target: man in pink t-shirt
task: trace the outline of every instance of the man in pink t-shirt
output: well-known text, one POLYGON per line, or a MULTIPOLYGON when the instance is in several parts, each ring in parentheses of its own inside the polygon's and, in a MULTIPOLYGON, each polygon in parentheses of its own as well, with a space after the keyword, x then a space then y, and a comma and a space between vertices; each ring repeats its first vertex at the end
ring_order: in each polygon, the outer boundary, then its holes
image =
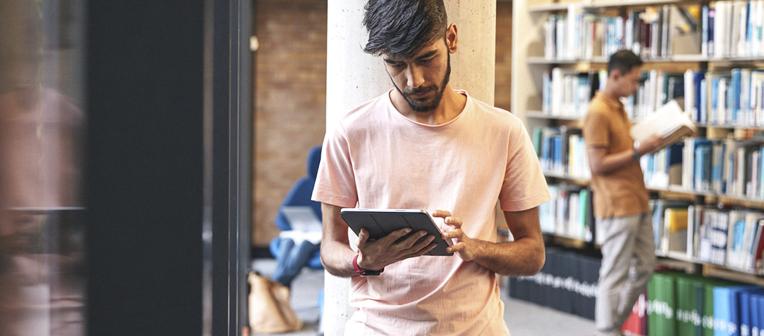
POLYGON ((545 181, 528 135, 520 121, 510 113, 479 101, 449 86, 450 55, 458 50, 456 25, 448 25, 443 0, 371 0, 366 6, 364 24, 369 32, 369 39, 364 51, 382 57, 394 88, 348 112, 326 135, 313 199, 322 203, 323 216, 322 261, 327 271, 336 276, 352 278, 350 300, 355 310, 345 328, 347 335, 507 335, 508 331, 503 319, 504 307, 500 297, 496 273, 507 275, 529 275, 538 272, 544 262, 544 247, 538 220, 538 206, 549 198, 545 181), (370 241, 368 232, 362 230, 357 244, 350 245, 347 225, 339 214, 344 207, 425 209, 431 211, 446 238, 453 241, 452 256, 423 256, 434 247, 433 238, 424 232, 396 231, 384 238, 370 241), (510 242, 498 242, 494 213, 498 201, 515 239, 510 242))

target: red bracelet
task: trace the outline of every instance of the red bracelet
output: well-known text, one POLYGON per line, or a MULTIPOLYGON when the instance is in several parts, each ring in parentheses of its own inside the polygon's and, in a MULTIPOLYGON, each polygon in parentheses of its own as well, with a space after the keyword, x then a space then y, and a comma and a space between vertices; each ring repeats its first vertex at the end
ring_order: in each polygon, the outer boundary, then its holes
POLYGON ((357 260, 359 255, 357 254, 352 258, 352 263, 354 268, 354 272, 358 275, 363 276, 377 276, 381 274, 384 270, 384 268, 380 270, 368 270, 361 268, 358 264, 357 260))

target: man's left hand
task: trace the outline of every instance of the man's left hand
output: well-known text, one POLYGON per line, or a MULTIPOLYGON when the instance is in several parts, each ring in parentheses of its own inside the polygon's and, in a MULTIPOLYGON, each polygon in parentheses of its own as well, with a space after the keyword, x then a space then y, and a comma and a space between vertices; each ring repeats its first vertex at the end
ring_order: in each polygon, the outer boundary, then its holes
POLYGON ((453 229, 443 234, 443 239, 455 239, 455 244, 446 250, 450 253, 456 253, 458 252, 461 258, 466 261, 471 261, 475 259, 479 243, 479 242, 469 237, 461 229, 463 223, 460 218, 452 216, 449 211, 441 210, 437 210, 432 213, 433 217, 443 218, 446 225, 449 225, 453 229))

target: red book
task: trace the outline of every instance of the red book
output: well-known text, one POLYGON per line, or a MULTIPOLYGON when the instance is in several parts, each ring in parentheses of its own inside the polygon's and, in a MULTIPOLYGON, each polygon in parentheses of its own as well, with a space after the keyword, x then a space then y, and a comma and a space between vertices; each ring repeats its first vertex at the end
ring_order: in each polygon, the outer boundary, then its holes
POLYGON ((642 336, 647 335, 647 319, 646 308, 647 304, 646 300, 646 296, 644 293, 640 295, 635 303, 631 313, 621 328, 622 332, 626 335, 637 335, 642 336))

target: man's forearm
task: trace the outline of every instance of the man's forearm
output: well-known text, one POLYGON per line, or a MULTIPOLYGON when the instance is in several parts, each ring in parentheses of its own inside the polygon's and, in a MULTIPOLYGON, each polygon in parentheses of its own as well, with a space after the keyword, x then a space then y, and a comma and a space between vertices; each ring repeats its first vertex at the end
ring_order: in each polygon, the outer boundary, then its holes
POLYGON ((630 149, 625 151, 613 154, 608 155, 603 157, 599 169, 596 173, 603 174, 607 174, 619 169, 634 161, 634 154, 636 153, 634 149, 630 149))
POLYGON ((334 241, 327 241, 322 241, 321 248, 321 261, 327 271, 334 276, 343 277, 350 277, 356 275, 352 264, 352 260, 356 253, 350 249, 347 245, 334 241))
POLYGON ((480 239, 474 261, 480 265, 496 273, 503 275, 531 275, 537 273, 543 265, 545 260, 544 246, 533 239, 527 238, 521 238, 515 241, 495 243, 481 240, 480 239))

